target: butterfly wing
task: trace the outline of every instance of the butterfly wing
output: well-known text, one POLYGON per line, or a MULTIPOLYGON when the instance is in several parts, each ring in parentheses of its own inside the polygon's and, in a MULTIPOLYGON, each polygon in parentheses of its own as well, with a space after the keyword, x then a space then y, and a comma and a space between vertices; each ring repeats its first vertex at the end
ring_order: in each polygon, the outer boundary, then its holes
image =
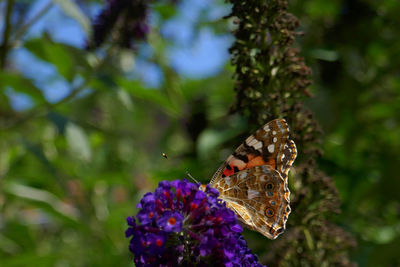
POLYGON ((290 193, 287 187, 285 180, 278 171, 267 165, 254 167, 237 172, 230 176, 219 180, 212 186, 219 190, 221 199, 226 202, 227 207, 235 211, 239 218, 248 228, 258 231, 270 239, 274 239, 285 230, 285 225, 291 210, 289 205, 290 193))
POLYGON ((284 119, 277 119, 267 123, 254 134, 248 137, 220 167, 214 175, 210 183, 211 184, 221 179, 243 170, 251 168, 256 166, 267 165, 271 166, 274 169, 278 169, 278 164, 282 164, 282 151, 284 154, 284 146, 287 144, 289 136, 289 129, 288 125, 284 119))
POLYGON ((276 168, 280 173, 284 179, 287 184, 287 182, 288 174, 291 166, 292 166, 297 155, 297 149, 295 144, 293 140, 287 140, 287 142, 283 145, 282 150, 277 156, 277 168, 276 168))
POLYGON ((219 190, 220 196, 226 203, 228 207, 235 211, 241 221, 249 228, 257 231, 271 239, 275 239, 278 235, 284 231, 287 220, 291 210, 289 205, 290 199, 290 192, 288 188, 288 173, 297 155, 297 150, 294 141, 289 140, 289 129, 288 125, 284 119, 277 119, 267 123, 254 134, 248 137, 221 166, 214 175, 209 185, 219 190))

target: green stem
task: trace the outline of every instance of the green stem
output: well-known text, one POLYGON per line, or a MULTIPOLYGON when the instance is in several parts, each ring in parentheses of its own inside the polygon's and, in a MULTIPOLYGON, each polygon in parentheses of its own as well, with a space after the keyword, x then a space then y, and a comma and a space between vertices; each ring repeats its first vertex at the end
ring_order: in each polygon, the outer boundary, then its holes
POLYGON ((22 37, 31 26, 35 23, 52 7, 54 3, 50 0, 42 9, 41 11, 40 11, 32 18, 18 29, 14 35, 13 41, 13 45, 15 45, 22 37))

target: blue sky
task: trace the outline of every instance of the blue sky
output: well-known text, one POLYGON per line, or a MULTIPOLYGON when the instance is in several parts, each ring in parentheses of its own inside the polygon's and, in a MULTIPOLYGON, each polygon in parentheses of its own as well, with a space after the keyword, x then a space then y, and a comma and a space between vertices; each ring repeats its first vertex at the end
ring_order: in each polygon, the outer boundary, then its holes
MULTIPOLYGON (((200 19, 214 21, 229 13, 229 6, 216 4, 214 0, 181 0, 176 16, 160 26, 162 36, 174 44, 167 48, 167 58, 170 65, 183 77, 195 79, 210 77, 220 72, 229 58, 228 49, 234 39, 229 34, 221 35, 215 34, 212 29, 205 27, 195 29, 200 19)), ((14 63, 13 67, 17 69, 27 77, 32 79, 43 92, 48 101, 53 102, 57 101, 69 93, 70 85, 66 80, 57 73, 57 69, 52 65, 37 59, 24 48, 13 49, 10 60, 14 63)), ((64 14, 59 5, 54 5, 26 34, 25 39, 40 37, 44 31, 50 34, 55 41, 82 48, 85 44, 86 36, 84 31, 78 22, 64 14)), ((139 55, 132 66, 131 72, 133 77, 140 79, 149 87, 159 87, 163 80, 162 73, 158 66, 146 60, 152 53, 152 48, 145 44, 140 46, 139 55)), ((17 110, 24 110, 31 106, 30 98, 24 95, 8 89, 7 93, 11 99, 13 107, 17 110)), ((36 0, 29 11, 26 20, 38 13, 50 0, 36 0)), ((92 5, 89 10, 92 20, 101 10, 101 5, 92 5)), ((150 18, 151 24, 157 25, 159 21, 157 14, 152 14, 150 18)), ((2 13, 4 8, 0 8, 2 13)), ((4 28, 0 24, 0 29, 4 28)))

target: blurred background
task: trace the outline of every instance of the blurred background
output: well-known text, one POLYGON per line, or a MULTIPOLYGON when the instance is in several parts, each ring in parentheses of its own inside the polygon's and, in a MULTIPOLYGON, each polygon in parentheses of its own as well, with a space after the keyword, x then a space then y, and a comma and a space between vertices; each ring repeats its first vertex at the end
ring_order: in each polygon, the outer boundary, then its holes
MULTIPOLYGON (((2 0, 0 7, 0 266, 24 266, 31 263, 41 266, 133 266, 124 233, 127 217, 136 213, 136 204, 143 194, 154 189, 160 180, 183 179, 187 170, 197 179, 206 183, 220 164, 242 140, 237 137, 247 130, 245 119, 238 115, 227 115, 235 99, 233 71, 228 50, 234 41, 232 20, 222 19, 231 11, 231 5, 219 0, 152 1, 145 15, 147 24, 136 27, 128 41, 115 32, 106 43, 100 36, 93 36, 93 24, 108 28, 99 14, 114 3, 114 11, 118 10, 118 1, 64 0, 2 0)), ((305 102, 313 111, 323 130, 322 141, 323 156, 317 160, 321 169, 332 178, 340 194, 342 212, 330 219, 357 239, 357 245, 350 253, 351 261, 361 266, 400 266, 400 174, 400 3, 396 0, 303 0, 290 0, 289 11, 299 18, 302 35, 295 41, 313 74, 312 97, 305 102)), ((245 235, 250 238, 249 245, 267 266, 276 266, 263 255, 273 243, 260 235, 246 230, 245 235)))

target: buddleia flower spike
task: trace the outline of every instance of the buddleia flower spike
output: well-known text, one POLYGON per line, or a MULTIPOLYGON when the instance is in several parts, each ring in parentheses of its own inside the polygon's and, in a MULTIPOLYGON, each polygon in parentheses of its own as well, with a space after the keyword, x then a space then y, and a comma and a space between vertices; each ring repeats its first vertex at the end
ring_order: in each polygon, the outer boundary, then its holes
POLYGON ((170 182, 166 181, 160 182, 155 192, 145 194, 137 206, 139 210, 136 217, 127 217, 128 228, 126 232, 126 237, 130 238, 130 250, 133 254, 136 266, 258 266, 262 266, 257 261, 257 256, 252 254, 241 234, 242 228, 238 223, 235 213, 226 207, 224 203, 218 197, 218 191, 206 185, 204 192, 199 189, 199 184, 194 184, 184 180, 170 182))

